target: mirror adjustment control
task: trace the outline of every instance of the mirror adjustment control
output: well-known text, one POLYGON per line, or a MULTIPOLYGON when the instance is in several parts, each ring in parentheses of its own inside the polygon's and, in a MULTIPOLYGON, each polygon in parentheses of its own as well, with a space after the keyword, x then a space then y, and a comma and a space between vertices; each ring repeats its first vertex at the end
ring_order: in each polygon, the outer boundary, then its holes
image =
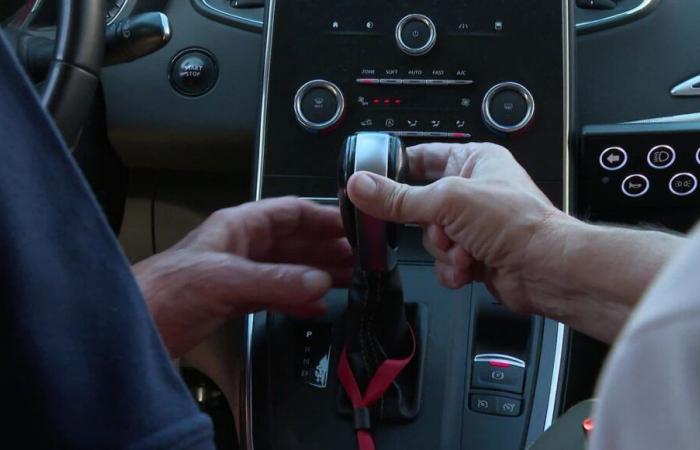
POLYGON ((485 389, 510 392, 520 394, 523 392, 523 388, 526 370, 524 361, 507 355, 497 354, 482 354, 475 357, 473 362, 471 387, 474 389, 485 389))
POLYGON ((428 53, 435 45, 437 38, 437 33, 436 28, 431 19, 424 15, 420 14, 409 14, 401 19, 396 26, 395 35, 397 44, 400 50, 409 55, 414 56, 419 56, 428 53))
POLYGON ((484 97, 482 104, 482 116, 485 123, 488 127, 496 131, 504 133, 513 133, 521 130, 527 127, 531 122, 534 116, 535 110, 535 104, 533 96, 527 88, 521 84, 513 82, 503 82, 496 85, 489 89, 484 97))
POLYGON ((341 90, 335 84, 325 80, 317 79, 308 82, 301 86, 295 95, 293 107, 296 118, 299 124, 308 131, 313 132, 327 131, 334 128, 343 118, 345 110, 345 100, 341 90))

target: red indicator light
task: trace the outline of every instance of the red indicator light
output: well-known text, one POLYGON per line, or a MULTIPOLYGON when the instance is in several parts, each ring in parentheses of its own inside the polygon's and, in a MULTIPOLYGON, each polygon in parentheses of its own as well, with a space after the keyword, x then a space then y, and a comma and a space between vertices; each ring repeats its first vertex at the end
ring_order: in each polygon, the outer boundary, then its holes
POLYGON ((379 104, 380 102, 380 100, 378 99, 374 99, 373 102, 373 104, 379 104))
POLYGON ((505 368, 510 367, 510 365, 508 362, 496 360, 491 360, 488 364, 494 367, 505 368))
POLYGON ((388 99, 385 99, 384 102, 384 104, 388 104, 392 102, 388 99))
POLYGON ((594 426, 593 419, 591 418, 587 418, 582 422, 582 426, 583 428, 585 433, 587 434, 593 431, 594 426))
POLYGON ((402 103, 401 99, 395 99, 394 102, 396 105, 400 105, 402 103))

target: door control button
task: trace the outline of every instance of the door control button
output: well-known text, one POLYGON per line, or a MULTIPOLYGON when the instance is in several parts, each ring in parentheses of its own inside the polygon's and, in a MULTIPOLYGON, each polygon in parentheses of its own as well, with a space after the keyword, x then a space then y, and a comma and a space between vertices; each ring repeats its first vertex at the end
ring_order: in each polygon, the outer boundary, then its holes
POLYGON ((600 165, 605 169, 611 171, 615 171, 620 169, 626 165, 628 158, 626 151, 620 147, 609 147, 604 150, 600 155, 599 160, 600 165))
POLYGON ((656 169, 662 169, 670 167, 674 163, 676 156, 675 150, 671 146, 665 145, 659 145, 654 147, 648 152, 647 157, 647 161, 650 166, 656 169))
POLYGON ((299 124, 308 131, 315 132, 327 130, 333 127, 342 119, 345 108, 345 101, 342 93, 336 85, 326 80, 312 80, 300 87, 295 95, 293 107, 296 118, 299 124))
POLYGON ((412 56, 418 56, 426 54, 434 47, 437 37, 436 27, 430 18, 421 14, 411 14, 402 18, 396 26, 395 37, 397 44, 401 51, 412 56))
POLYGON ((646 176, 639 174, 634 174, 626 177, 623 181, 621 187, 624 194, 629 197, 633 197, 633 198, 642 196, 648 192, 650 185, 648 178, 646 176))
POLYGON ((498 404, 497 397, 493 395, 479 394, 471 394, 470 399, 470 408, 472 411, 489 414, 496 414, 498 410, 498 404))
POLYGON ((689 173, 679 173, 672 177, 669 183, 669 188, 674 195, 679 196, 686 196, 692 194, 697 188, 697 178, 693 174, 689 173))
POLYGON ((505 355, 490 355, 478 355, 474 358, 472 374, 472 381, 471 386, 475 389, 486 389, 518 393, 522 393, 525 376, 525 364, 521 360, 505 355))

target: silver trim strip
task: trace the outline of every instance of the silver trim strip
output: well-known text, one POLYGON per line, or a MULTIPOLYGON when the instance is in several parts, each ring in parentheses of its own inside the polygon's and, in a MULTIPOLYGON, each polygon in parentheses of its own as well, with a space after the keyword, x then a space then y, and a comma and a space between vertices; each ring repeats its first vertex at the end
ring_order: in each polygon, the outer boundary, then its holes
POLYGON ((700 74, 679 84, 672 88, 671 93, 672 96, 682 97, 687 96, 700 96, 700 74))
POLYGON ((615 26, 621 25, 640 18, 649 13, 658 6, 661 0, 642 0, 639 5, 626 11, 599 19, 590 21, 582 22, 576 24, 576 31, 579 33, 587 33, 602 29, 609 28, 615 26))
MULTIPOLYGON (((216 7, 210 4, 209 0, 201 0, 202 4, 212 10, 217 12, 221 14, 232 18, 238 21, 255 27, 262 28, 263 26, 263 22, 258 20, 252 19, 242 16, 234 14, 216 7)), ((274 3, 274 0, 268 0, 272 3, 274 3)))
POLYGON ((169 42, 172 36, 172 31, 170 25, 168 16, 162 13, 158 13, 161 20, 162 28, 163 26, 163 31, 162 40, 165 42, 169 42))
POLYGON ((487 126, 504 133, 512 133, 521 130, 527 126, 533 118, 535 111, 535 102, 533 97, 529 90, 521 84, 514 82, 503 82, 495 85, 488 90, 483 99, 482 104, 482 115, 487 126), (513 90, 519 93, 525 99, 527 106, 525 117, 517 124, 510 126, 499 124, 492 116, 490 110, 490 103, 495 95, 506 90, 513 90))
POLYGON ((437 38, 437 33, 435 25, 430 18, 422 14, 410 14, 403 17, 398 23, 395 29, 395 36, 396 42, 400 50, 411 56, 420 56, 429 52, 435 45, 437 38), (430 34, 426 44, 418 48, 414 48, 407 45, 403 42, 402 31, 406 24, 414 20, 422 22, 428 27, 430 34))
MULTIPOLYGON (((563 140, 564 162, 563 173, 564 177, 563 212, 570 214, 571 176, 570 144, 571 122, 571 68, 572 62, 571 45, 572 31, 571 27, 575 24, 569 0, 562 0, 563 50, 564 102, 564 131, 563 140)), ((566 326, 558 322, 554 360, 551 378, 549 397, 545 419, 544 430, 548 429, 553 422, 557 405, 557 398, 559 387, 559 379, 561 375, 561 368, 564 351, 564 340, 566 332, 566 326)))
MULTIPOLYGON (((258 154, 255 187, 255 201, 260 200, 262 196, 262 189, 264 158, 266 145, 265 134, 267 115, 267 101, 269 94, 269 80, 272 42, 272 31, 274 27, 274 20, 275 0, 268 0, 267 30, 265 38, 265 54, 263 64, 263 86, 261 98, 261 118, 258 133, 258 154)), ((245 446, 246 450, 254 450, 253 417, 253 392, 252 359, 252 346, 254 326, 254 314, 248 314, 243 357, 245 362, 243 411, 244 423, 245 446)))
POLYGON ((525 368, 526 366, 525 362, 522 360, 509 355, 503 354, 494 353, 492 354, 480 354, 475 356, 473 360, 475 362, 483 362, 498 361, 507 363, 518 367, 525 368))
POLYGON ((640 124, 663 123, 671 123, 694 122, 700 122, 700 112, 698 113, 693 113, 678 115, 668 116, 664 116, 653 118, 643 119, 632 121, 627 122, 623 122, 623 124, 640 124))

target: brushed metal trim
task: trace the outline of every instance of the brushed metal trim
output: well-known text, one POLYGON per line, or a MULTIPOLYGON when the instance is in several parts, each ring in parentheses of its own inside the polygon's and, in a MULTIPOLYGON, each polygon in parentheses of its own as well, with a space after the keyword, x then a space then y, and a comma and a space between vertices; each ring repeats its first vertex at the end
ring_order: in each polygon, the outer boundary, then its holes
POLYGON ((593 20, 582 22, 576 24, 576 32, 580 34, 588 33, 624 24, 640 18, 652 12, 659 4, 661 0, 642 0, 639 5, 626 11, 608 16, 600 19, 593 20))
POLYGON ((700 112, 696 113, 693 113, 677 115, 656 117, 625 122, 622 124, 641 124, 664 123, 677 123, 696 122, 700 122, 700 112))

